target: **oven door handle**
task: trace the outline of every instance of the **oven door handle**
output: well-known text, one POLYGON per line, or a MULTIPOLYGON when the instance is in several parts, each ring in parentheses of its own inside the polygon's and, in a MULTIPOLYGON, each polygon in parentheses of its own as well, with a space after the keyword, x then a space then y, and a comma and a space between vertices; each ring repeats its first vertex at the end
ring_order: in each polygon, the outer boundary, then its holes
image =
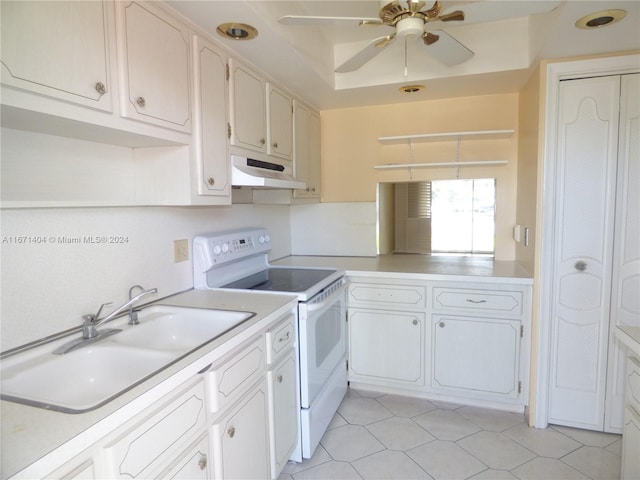
POLYGON ((348 283, 343 279, 333 286, 328 287, 325 291, 322 292, 305 304, 308 313, 323 309, 333 304, 345 291, 348 283))

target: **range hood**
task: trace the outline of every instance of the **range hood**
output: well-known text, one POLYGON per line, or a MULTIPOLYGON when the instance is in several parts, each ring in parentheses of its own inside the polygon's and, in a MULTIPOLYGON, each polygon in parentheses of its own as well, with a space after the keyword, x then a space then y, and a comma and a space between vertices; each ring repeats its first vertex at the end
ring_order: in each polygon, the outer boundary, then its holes
POLYGON ((306 189, 306 183, 295 180, 292 173, 292 167, 291 162, 284 162, 274 163, 231 154, 232 176, 232 186, 246 186, 262 188, 281 189, 306 189))

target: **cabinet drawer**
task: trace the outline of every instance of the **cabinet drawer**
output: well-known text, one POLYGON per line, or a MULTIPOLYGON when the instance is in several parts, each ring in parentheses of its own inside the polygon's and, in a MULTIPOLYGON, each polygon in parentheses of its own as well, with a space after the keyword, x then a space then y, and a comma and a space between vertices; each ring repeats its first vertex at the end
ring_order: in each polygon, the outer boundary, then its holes
POLYGON ((629 356, 627 362, 627 369, 626 374, 627 378, 626 385, 626 403, 634 408, 636 412, 640 412, 640 359, 633 356, 629 356))
POLYGON ((426 287, 418 285, 400 285, 368 284, 354 283, 349 286, 349 306, 375 306, 383 308, 391 307, 422 308, 426 307, 426 287))
POLYGON ((175 463, 171 465, 168 469, 160 474, 157 478, 177 480, 181 479, 190 480, 205 480, 211 478, 210 474, 213 470, 209 465, 209 445, 208 436, 205 434, 185 451, 179 457, 175 463))
POLYGON ((523 293, 519 291, 505 291, 473 289, 454 289, 450 288, 434 287, 433 292, 433 306, 434 310, 448 311, 471 311, 475 314, 476 313, 484 312, 492 314, 506 314, 512 316, 518 316, 522 315, 523 309, 523 293))
POLYGON ((203 381, 199 381, 171 401, 156 409, 143 421, 129 428, 112 442, 106 445, 103 450, 111 471, 109 476, 115 478, 135 478, 147 476, 150 470, 155 470, 177 453, 183 442, 205 426, 206 422, 205 389, 203 381))
POLYGON ((266 332, 266 347, 267 351, 266 358, 268 364, 270 365, 276 362, 286 350, 295 343, 296 330, 295 325, 295 317, 291 316, 281 323, 266 332))
POLYGON ((264 341, 262 335, 254 340, 247 346, 215 366, 210 370, 208 374, 210 397, 210 408, 212 412, 216 412, 223 408, 229 401, 237 397, 247 385, 262 374, 265 368, 264 341))

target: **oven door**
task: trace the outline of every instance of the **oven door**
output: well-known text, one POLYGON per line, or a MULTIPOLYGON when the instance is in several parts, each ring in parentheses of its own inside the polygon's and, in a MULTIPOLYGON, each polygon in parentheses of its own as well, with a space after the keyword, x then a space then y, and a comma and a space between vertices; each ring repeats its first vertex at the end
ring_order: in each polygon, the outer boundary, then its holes
POLYGON ((337 365, 344 360, 346 352, 346 295, 347 283, 346 279, 340 279, 306 302, 299 302, 300 368, 301 402, 301 408, 309 408, 331 375, 337 365))

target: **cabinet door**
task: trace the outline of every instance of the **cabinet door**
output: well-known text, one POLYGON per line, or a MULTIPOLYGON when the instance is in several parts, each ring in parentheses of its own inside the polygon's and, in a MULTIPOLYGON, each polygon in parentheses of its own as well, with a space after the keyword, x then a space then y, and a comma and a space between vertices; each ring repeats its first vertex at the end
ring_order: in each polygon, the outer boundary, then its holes
POLYGON ((219 420, 213 426, 213 432, 215 471, 215 478, 234 479, 257 479, 268 478, 270 474, 269 461, 269 441, 267 413, 267 394, 266 381, 264 380, 250 391, 219 420))
POLYGON ((214 45, 195 35, 193 40, 194 52, 194 114, 193 145, 197 166, 197 177, 198 195, 219 196, 226 197, 230 200, 231 183, 230 178, 230 162, 227 141, 227 118, 228 102, 226 72, 226 58, 214 45))
POLYGON ((184 132, 191 132, 190 71, 190 32, 180 23, 163 11, 148 4, 133 2, 123 2, 118 4, 118 33, 121 88, 121 107, 123 116, 184 132))
POLYGON ((266 110, 266 84, 261 76, 244 66, 230 59, 230 109, 231 131, 230 144, 263 153, 267 153, 266 130, 267 121, 266 110))
POLYGON ((299 409, 297 403, 297 391, 295 351, 291 350, 290 354, 274 369, 267 372, 269 395, 270 414, 269 419, 271 446, 271 478, 276 479, 289 459, 298 441, 298 427, 299 409))
POLYGON ((204 480, 212 478, 208 455, 209 446, 208 437, 205 436, 198 441, 184 452, 180 459, 158 477, 162 479, 183 480, 204 480))
POLYGON ((321 131, 320 116, 314 112, 309 112, 308 131, 308 177, 307 181, 311 197, 319 198, 321 191, 321 131))
POLYGON ((293 158, 293 102, 291 97, 271 84, 267 84, 268 116, 268 154, 290 160, 293 158))
POLYGON ((108 11, 102 1, 1 1, 1 48, 2 83, 18 88, 111 112, 111 84, 109 74, 109 44, 107 31, 108 11))
POLYGON ((520 322, 476 317, 458 317, 443 315, 433 315, 432 320, 432 388, 437 391, 464 392, 478 395, 484 398, 490 397, 501 398, 517 398, 520 392, 519 373, 520 341, 520 322))
POLYGON ((556 175, 556 184, 554 268, 551 290, 552 294, 552 328, 549 397, 549 423, 601 430, 604 426, 606 376, 609 327, 618 132, 619 77, 596 78, 562 81, 560 88, 559 136, 557 148, 559 163, 556 175))
POLYGON ((349 328, 349 380, 388 385, 424 385, 424 356, 425 314, 417 312, 390 311, 350 308, 348 324, 349 328))

